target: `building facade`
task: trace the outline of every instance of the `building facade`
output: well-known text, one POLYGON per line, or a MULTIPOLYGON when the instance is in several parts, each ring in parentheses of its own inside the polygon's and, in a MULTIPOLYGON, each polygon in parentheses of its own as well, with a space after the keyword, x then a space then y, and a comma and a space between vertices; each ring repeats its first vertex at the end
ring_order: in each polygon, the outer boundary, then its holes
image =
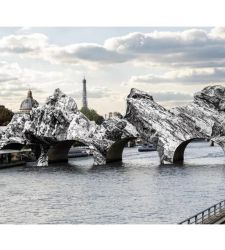
POLYGON ((40 104, 33 98, 32 93, 32 92, 33 91, 29 90, 28 89, 27 98, 23 100, 20 106, 20 112, 27 113, 28 113, 33 109, 31 108, 36 107, 40 104))

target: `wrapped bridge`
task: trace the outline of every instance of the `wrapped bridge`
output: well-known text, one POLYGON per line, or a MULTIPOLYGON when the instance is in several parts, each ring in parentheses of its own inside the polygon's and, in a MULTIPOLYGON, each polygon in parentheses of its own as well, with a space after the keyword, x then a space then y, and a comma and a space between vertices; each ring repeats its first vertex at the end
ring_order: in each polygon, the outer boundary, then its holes
POLYGON ((30 113, 18 113, 13 116, 12 120, 0 135, 0 149, 11 148, 20 148, 26 145, 39 148, 38 166, 47 166, 49 161, 66 161, 68 158, 68 152, 71 146, 76 142, 89 146, 92 151, 95 165, 102 165, 108 162, 121 160, 124 147, 128 141, 140 137, 144 140, 154 144, 157 148, 161 163, 173 163, 183 160, 184 151, 188 143, 197 138, 209 139, 217 143, 225 150, 225 89, 223 86, 216 85, 205 88, 201 91, 195 94, 193 102, 185 106, 173 108, 169 110, 155 102, 152 96, 148 93, 133 88, 127 98, 127 109, 125 117, 122 119, 116 117, 104 121, 102 125, 98 125, 91 121, 77 109, 77 105, 74 99, 66 95, 58 89, 49 97, 44 105, 33 108, 30 113))

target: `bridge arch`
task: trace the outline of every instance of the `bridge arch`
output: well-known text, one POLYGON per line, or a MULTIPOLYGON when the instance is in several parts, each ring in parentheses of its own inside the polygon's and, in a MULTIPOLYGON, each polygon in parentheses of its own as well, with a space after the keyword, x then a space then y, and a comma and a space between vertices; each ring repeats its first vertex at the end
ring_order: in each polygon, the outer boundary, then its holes
POLYGON ((129 138, 125 138, 118 140, 112 144, 108 150, 107 149, 106 156, 106 163, 118 161, 121 161, 122 159, 122 157, 123 151, 128 142, 137 139, 134 137, 127 137, 129 138))
MULTIPOLYGON (((215 143, 213 139, 212 141, 210 138, 194 138, 190 139, 181 143, 176 149, 173 156, 173 163, 182 162, 184 161, 184 153, 186 148, 188 144, 197 139, 201 139, 206 140, 210 139, 213 143, 215 143)), ((218 143, 217 143, 222 149, 224 152, 224 147, 218 143)))
POLYGON ((96 148, 92 145, 82 140, 78 139, 73 139, 75 140, 67 140, 58 142, 52 145, 47 149, 46 153, 47 155, 46 156, 49 163, 60 162, 67 162, 68 160, 68 154, 72 146, 76 143, 77 143, 77 146, 90 146, 94 160, 94 165, 101 165, 105 164, 105 158, 103 154, 96 148))
MULTIPOLYGON (((58 142, 57 143, 49 147, 47 154, 48 154, 48 159, 49 163, 60 162, 67 162, 68 160, 68 154, 72 146, 73 146, 77 141, 78 145, 89 146, 88 144, 80 140, 68 140, 64 141, 58 142)), ((94 161, 99 161, 99 158, 101 158, 100 160, 104 158, 105 158, 105 163, 113 162, 122 160, 122 156, 124 148, 127 144, 128 142, 133 140, 137 138, 131 137, 126 138, 115 141, 103 155, 102 152, 97 152, 98 150, 93 150, 92 148, 93 152, 94 161)), ((98 164, 93 163, 97 166, 98 164)))

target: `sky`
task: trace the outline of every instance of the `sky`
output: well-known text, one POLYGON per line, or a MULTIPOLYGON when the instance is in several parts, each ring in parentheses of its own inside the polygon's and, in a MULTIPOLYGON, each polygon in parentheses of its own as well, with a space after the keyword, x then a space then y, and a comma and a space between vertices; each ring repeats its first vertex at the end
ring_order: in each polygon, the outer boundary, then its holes
POLYGON ((224 85, 225 81, 225 27, 108 27, 85 27, 0 27, 0 103, 17 112, 21 102, 26 96, 29 88, 33 91, 33 97, 42 105, 48 96, 52 94, 55 88, 59 88, 65 93, 75 98, 79 108, 81 107, 82 80, 85 75, 87 82, 88 105, 102 115, 116 111, 124 114, 126 107, 126 98, 132 88, 137 88, 149 92, 156 101, 167 108, 184 105, 193 100, 193 94, 207 86, 217 84, 224 85))

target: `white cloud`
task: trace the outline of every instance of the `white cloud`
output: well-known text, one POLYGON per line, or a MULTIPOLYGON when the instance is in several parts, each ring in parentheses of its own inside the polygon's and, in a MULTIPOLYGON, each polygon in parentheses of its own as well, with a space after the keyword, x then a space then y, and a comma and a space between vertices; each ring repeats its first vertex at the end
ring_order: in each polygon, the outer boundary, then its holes
POLYGON ((215 39, 219 40, 220 39, 224 40, 225 38, 225 27, 217 27, 213 28, 210 32, 210 36, 215 39))
POLYGON ((190 84, 188 85, 195 84, 203 84, 208 83, 208 84, 217 82, 225 82, 225 68, 205 68, 201 69, 197 68, 198 69, 182 69, 169 71, 161 75, 151 74, 137 76, 133 76, 131 77, 129 82, 132 83, 145 83, 154 84, 167 83, 171 83, 190 84))
MULTIPOLYGON (((123 54, 118 53, 107 49, 101 45, 97 44, 89 43, 84 43, 72 44, 64 46, 60 46, 53 44, 48 43, 48 38, 46 35, 39 33, 35 33, 31 34, 18 34, 6 36, 0 39, 0 51, 3 53, 11 53, 18 54, 22 56, 41 58, 49 61, 55 63, 60 63, 77 64, 82 62, 101 63, 105 63, 109 64, 114 63, 120 63, 125 62, 131 58, 131 56, 123 54)), ((24 31, 24 29, 20 29, 18 32, 24 31)))
POLYGON ((114 51, 108 50, 102 46, 97 44, 85 43, 81 43, 83 44, 75 44, 64 46, 49 46, 49 47, 45 49, 44 54, 45 58, 50 61, 52 62, 61 63, 78 64, 82 62, 85 63, 85 62, 94 63, 105 64, 122 63, 133 58, 130 56, 125 54, 121 54, 114 51))
POLYGON ((57 81, 59 79, 63 79, 63 77, 65 77, 62 72, 52 71, 45 71, 47 72, 42 71, 34 70, 22 67, 17 63, 8 63, 4 61, 0 61, 0 82, 6 82, 17 81, 18 84, 23 83, 32 85, 33 84, 40 84, 53 81, 57 81))
POLYGON ((134 60, 148 63, 175 66, 185 66, 208 67, 225 66, 225 28, 214 28, 208 31, 203 29, 191 29, 177 32, 167 31, 156 31, 148 33, 131 33, 123 36, 110 38, 105 41, 103 45, 91 43, 77 43, 61 46, 49 43, 47 36, 40 33, 22 34, 18 34, 6 36, 0 39, 0 52, 12 53, 45 59, 53 63, 66 63, 71 64, 88 63, 107 64, 122 63, 134 60))
POLYGON ((167 92, 152 92, 150 93, 153 97, 155 101, 163 102, 167 101, 190 101, 194 98, 193 97, 191 94, 182 92, 175 92, 169 91, 167 92))
POLYGON ((32 53, 30 54, 36 53, 36 56, 38 52, 39 54, 45 47, 46 49, 48 39, 46 35, 38 33, 32 33, 34 34, 20 35, 11 35, 3 37, 0 40, 0 51, 3 52, 8 53, 23 54, 27 54, 32 53))
POLYGON ((216 28, 209 31, 201 29, 192 29, 179 32, 174 32, 156 31, 149 33, 132 33, 124 36, 111 38, 105 41, 104 46, 108 49, 122 53, 128 53, 136 57, 137 60, 166 64, 179 66, 179 64, 187 66, 188 65, 198 65, 216 64, 220 63, 225 66, 225 49, 224 45, 225 41, 225 35, 224 28, 216 28))
POLYGON ((26 26, 19 28, 16 32, 16 34, 25 34, 30 33, 30 32, 32 28, 33 27, 27 26, 26 26))
POLYGON ((44 93, 46 89, 46 85, 52 82, 57 82, 59 79, 62 80, 64 76, 61 72, 53 72, 55 71, 43 72, 21 67, 18 63, 8 63, 4 61, 0 61, 0 85, 1 89, 0 94, 1 97, 14 97, 16 100, 20 96, 25 96, 27 91, 30 87, 35 93, 35 94, 39 95, 44 93))
POLYGON ((136 54, 152 54, 165 53, 163 54, 172 53, 177 53, 186 48, 195 47, 200 47, 207 44, 210 40, 209 34, 205 30, 197 29, 193 29, 180 32, 174 32, 156 31, 149 33, 131 33, 127 35, 120 37, 116 37, 106 40, 104 46, 109 49, 116 51, 123 52, 128 52, 136 54))

